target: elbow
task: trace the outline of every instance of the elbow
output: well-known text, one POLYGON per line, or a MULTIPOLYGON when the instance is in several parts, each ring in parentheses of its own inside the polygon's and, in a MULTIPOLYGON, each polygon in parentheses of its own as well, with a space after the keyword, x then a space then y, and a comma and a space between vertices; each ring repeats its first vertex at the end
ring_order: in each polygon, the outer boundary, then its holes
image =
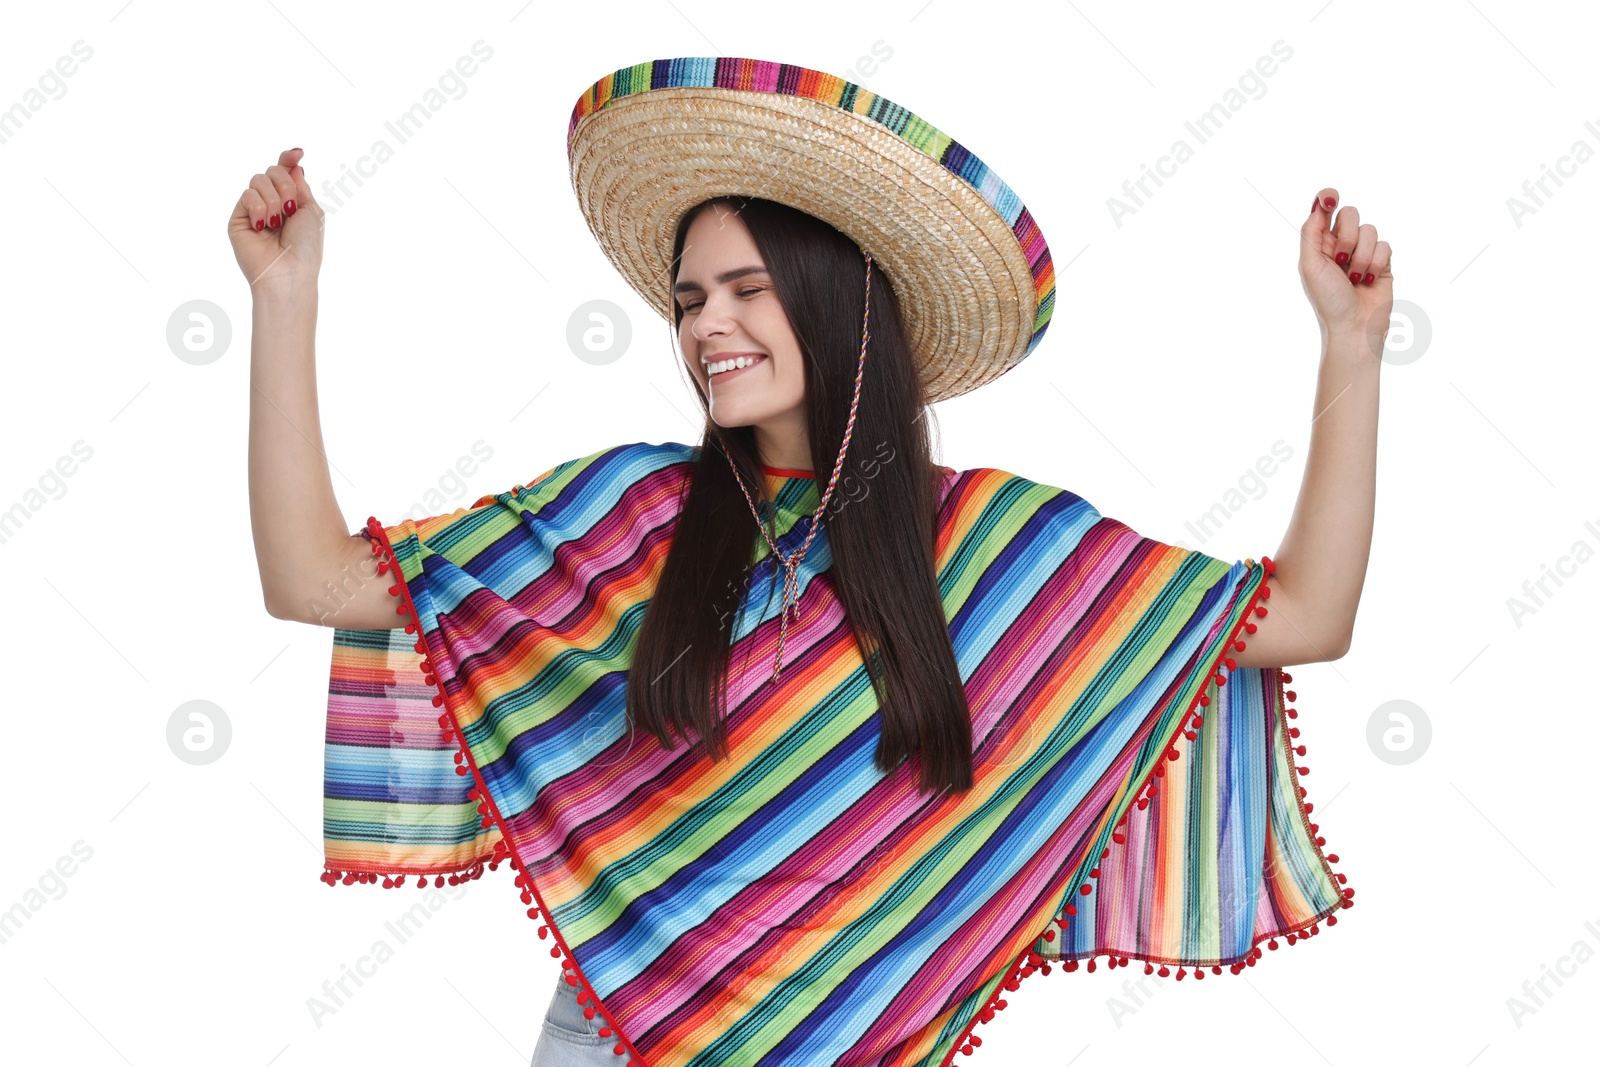
POLYGON ((1321 652, 1321 659, 1329 662, 1343 658, 1347 654, 1351 644, 1353 627, 1343 627, 1333 630, 1319 639, 1318 646, 1321 652))
POLYGON ((263 605, 268 615, 276 619, 288 621, 298 621, 299 617, 288 602, 271 590, 263 589, 263 605))

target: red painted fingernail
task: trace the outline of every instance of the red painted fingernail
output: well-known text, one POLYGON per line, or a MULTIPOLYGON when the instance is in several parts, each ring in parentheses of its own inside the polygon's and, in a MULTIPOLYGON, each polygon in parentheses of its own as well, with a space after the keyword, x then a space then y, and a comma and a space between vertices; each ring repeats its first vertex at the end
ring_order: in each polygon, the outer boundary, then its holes
POLYGON ((257 220, 254 226, 255 230, 259 232, 264 229, 265 224, 265 220, 257 220))
POLYGON ((1370 284, 1374 281, 1375 277, 1374 273, 1369 272, 1364 275, 1363 282, 1366 284, 1370 284))
POLYGON ((1337 201, 1332 197, 1326 197, 1323 201, 1325 209, 1332 211, 1337 201))
POLYGON ((1338 252, 1335 257, 1336 263, 1337 264, 1343 267, 1349 258, 1349 253, 1343 252, 1338 252))
POLYGON ((296 205, 294 200, 291 199, 284 202, 284 210, 285 216, 292 216, 296 210, 296 205))
POLYGON ((269 225, 274 228, 278 228, 280 224, 280 215, 274 213, 270 218, 269 225))
POLYGON ((1350 272, 1350 279, 1353 284, 1361 282, 1361 274, 1358 272, 1350 272))

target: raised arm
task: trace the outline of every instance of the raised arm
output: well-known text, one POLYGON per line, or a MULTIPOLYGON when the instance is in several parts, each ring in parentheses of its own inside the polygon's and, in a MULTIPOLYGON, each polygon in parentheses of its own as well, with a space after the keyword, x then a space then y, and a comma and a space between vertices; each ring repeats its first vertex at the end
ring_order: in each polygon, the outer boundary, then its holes
POLYGON ((325 212, 316 203, 300 165, 301 148, 281 153, 278 163, 253 176, 228 221, 229 238, 252 293, 248 476, 252 531, 265 608, 273 617, 352 629, 382 629, 403 625, 385 579, 377 576, 368 540, 349 531, 335 500, 321 434, 316 389, 314 343, 325 212))
POLYGON ((1257 631, 1235 658, 1240 666, 1281 666, 1338 659, 1349 649, 1369 556, 1374 519, 1380 367, 1393 301, 1390 244, 1378 240, 1375 226, 1361 224, 1357 208, 1347 205, 1332 213, 1338 202, 1337 189, 1321 190, 1301 230, 1299 266, 1303 286, 1316 314, 1321 335, 1321 353, 1305 472, 1288 527, 1273 560, 1276 572, 1268 582, 1270 611, 1257 621, 1257 631))

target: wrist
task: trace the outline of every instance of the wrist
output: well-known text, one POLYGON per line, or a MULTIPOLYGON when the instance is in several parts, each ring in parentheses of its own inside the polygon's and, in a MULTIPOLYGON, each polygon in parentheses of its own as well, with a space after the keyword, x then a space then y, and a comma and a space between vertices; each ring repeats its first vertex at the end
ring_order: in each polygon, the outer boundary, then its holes
POLYGON ((314 308, 317 302, 318 292, 315 278, 309 281, 279 278, 262 278, 251 286, 252 301, 256 307, 276 311, 314 308))
POLYGON ((1381 363, 1387 331, 1364 330, 1357 327, 1330 327, 1325 324, 1320 324, 1322 354, 1325 359, 1381 363))

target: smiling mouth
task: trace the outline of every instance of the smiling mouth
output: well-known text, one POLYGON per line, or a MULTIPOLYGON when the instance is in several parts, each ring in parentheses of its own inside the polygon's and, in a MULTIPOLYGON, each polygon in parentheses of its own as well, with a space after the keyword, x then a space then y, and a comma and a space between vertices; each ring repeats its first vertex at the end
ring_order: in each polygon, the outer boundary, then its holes
POLYGON ((765 355, 761 355, 753 358, 746 357, 725 361, 721 361, 707 365, 708 383, 714 381, 719 382, 739 376, 751 368, 765 363, 770 358, 765 355), (727 369, 713 369, 723 366, 727 369))

